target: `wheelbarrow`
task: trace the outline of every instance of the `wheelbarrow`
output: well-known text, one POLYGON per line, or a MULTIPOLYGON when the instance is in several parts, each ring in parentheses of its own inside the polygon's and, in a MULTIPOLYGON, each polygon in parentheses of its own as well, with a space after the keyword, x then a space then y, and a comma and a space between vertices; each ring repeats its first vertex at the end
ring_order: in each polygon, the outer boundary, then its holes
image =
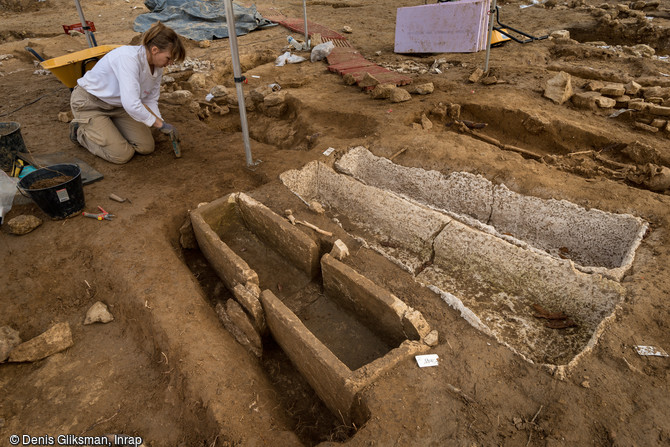
MULTIPOLYGON (((120 45, 104 45, 98 46, 92 31, 96 30, 91 22, 86 21, 79 0, 74 1, 81 23, 79 24, 86 36, 89 48, 66 55, 46 60, 30 47, 25 47, 25 49, 38 59, 42 68, 48 70, 53 74, 66 86, 72 90, 76 85, 78 79, 94 66, 97 61, 110 51, 120 45)), ((66 26, 64 26, 66 33, 68 31, 66 26)))
POLYGON ((66 86, 71 89, 75 87, 78 79, 94 66, 100 58, 115 48, 121 45, 100 45, 94 47, 46 60, 30 47, 25 47, 25 49, 35 56, 40 62, 41 67, 48 70, 53 74, 66 86))

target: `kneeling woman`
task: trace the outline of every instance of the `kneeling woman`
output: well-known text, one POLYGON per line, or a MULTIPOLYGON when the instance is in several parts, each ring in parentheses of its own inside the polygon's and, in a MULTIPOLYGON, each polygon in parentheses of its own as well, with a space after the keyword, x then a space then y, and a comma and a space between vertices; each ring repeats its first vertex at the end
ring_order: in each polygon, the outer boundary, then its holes
POLYGON ((113 163, 122 164, 128 162, 135 153, 148 154, 154 151, 154 142, 150 127, 155 127, 167 134, 177 136, 177 131, 173 126, 163 121, 158 106, 163 67, 171 63, 185 60, 185 49, 179 37, 173 30, 158 22, 145 32, 140 46, 121 46, 109 52, 89 71, 79 80, 72 93, 70 103, 74 118, 70 125, 70 139, 79 143, 95 155, 113 163))

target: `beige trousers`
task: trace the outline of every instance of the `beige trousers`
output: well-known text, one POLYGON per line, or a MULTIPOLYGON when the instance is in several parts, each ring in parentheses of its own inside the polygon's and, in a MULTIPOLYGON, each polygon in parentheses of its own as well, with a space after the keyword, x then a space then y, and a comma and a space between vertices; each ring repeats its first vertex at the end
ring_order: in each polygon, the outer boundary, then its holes
POLYGON ((136 152, 142 154, 148 154, 154 152, 154 140, 150 128, 144 124, 133 119, 123 108, 110 105, 76 85, 71 95, 70 103, 74 119, 73 123, 78 123, 77 138, 78 142, 93 154, 113 163, 120 164, 128 162, 136 152))

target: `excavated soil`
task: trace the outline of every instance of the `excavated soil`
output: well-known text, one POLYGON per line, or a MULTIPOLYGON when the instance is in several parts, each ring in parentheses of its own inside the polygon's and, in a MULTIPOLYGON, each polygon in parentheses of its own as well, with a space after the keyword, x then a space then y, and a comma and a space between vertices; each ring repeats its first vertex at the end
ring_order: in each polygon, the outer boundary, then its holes
MULTIPOLYGON (((205 96, 215 84, 234 88, 228 39, 213 41, 209 47, 186 41, 192 69, 173 71, 160 105, 164 118, 180 130, 182 158, 175 159, 170 140, 156 132, 156 151, 119 166, 105 162, 70 141, 68 124, 59 120, 59 112, 68 112, 70 91, 53 75, 39 70, 26 46, 48 59, 86 48, 86 38, 63 35, 62 25, 79 22, 74 3, 67 0, 0 0, 0 54, 13 56, 0 59, 0 121, 18 121, 27 149, 36 156, 60 152, 79 158, 104 175, 104 179, 84 186, 87 212, 102 207, 116 216, 111 222, 76 217, 52 221, 31 201, 18 199, 4 221, 23 214, 39 216, 44 224, 25 236, 11 235, 5 222, 0 233, 0 326, 11 326, 25 341, 64 321, 72 327, 73 347, 34 363, 0 363, 0 444, 9 445, 10 435, 46 436, 123 434, 142 437, 149 446, 353 445, 556 446, 560 445, 635 446, 670 445, 670 358, 637 355, 635 345, 653 345, 670 351, 669 199, 670 133, 668 126, 632 109, 613 117, 614 108, 579 108, 569 101, 559 105, 542 96, 547 82, 561 71, 571 74, 574 92, 587 90, 589 81, 640 83, 645 100, 662 107, 670 106, 668 48, 670 1, 625 4, 595 0, 548 1, 523 9, 519 0, 502 2, 501 22, 537 36, 568 29, 573 39, 547 39, 524 44, 512 42, 491 50, 489 83, 467 81, 473 72, 484 65, 484 54, 394 55, 395 8, 425 4, 424 0, 345 0, 307 1, 308 19, 337 31, 351 27, 347 40, 371 61, 407 73, 413 86, 433 82, 434 92, 400 103, 373 98, 358 87, 347 85, 322 62, 274 66, 290 32, 279 26, 253 32, 238 39, 246 93, 276 82, 286 94, 282 108, 249 107, 248 118, 255 167, 247 168, 238 110, 234 105, 206 103, 205 96), (402 165, 447 173, 462 171, 480 175, 515 192, 545 199, 567 200, 582 207, 638 216, 651 226, 621 284, 626 294, 594 346, 561 376, 529 362, 475 328, 431 290, 419 286, 408 272, 352 239, 347 240, 355 269, 417 309, 439 333, 438 367, 419 368, 413 359, 402 362, 362 392, 365 425, 349 427, 329 412, 271 337, 264 341, 264 355, 260 360, 241 347, 219 322, 213 307, 232 297, 196 248, 182 248, 180 230, 191 209, 232 192, 245 191, 279 214, 292 207, 297 218, 325 227, 334 223, 308 210, 279 180, 279 174, 317 159, 329 164, 356 145, 402 165), (106 302, 115 320, 107 324, 82 325, 87 310, 96 300, 106 302), (191 90, 195 104, 167 103, 170 91, 191 90), (120 204, 109 199, 110 193, 129 199, 120 204), (436 60, 442 73, 428 71, 436 60)), ((98 44, 129 44, 139 41, 131 23, 147 9, 140 0, 95 0, 82 5, 88 20, 95 21, 98 44)), ((267 256, 264 288, 290 296, 294 273, 273 270, 280 260, 267 256)), ((265 15, 302 17, 301 1, 258 0, 257 7, 265 15)), ((253 251, 254 262, 264 264, 262 253, 253 251)))

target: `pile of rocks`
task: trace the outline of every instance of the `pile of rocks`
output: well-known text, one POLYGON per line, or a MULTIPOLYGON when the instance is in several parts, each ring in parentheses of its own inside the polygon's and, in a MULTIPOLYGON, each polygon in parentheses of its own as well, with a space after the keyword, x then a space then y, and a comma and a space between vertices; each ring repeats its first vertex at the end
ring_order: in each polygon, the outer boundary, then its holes
POLYGON ((424 74, 428 73, 431 67, 426 64, 421 63, 410 60, 404 60, 406 61, 397 62, 393 63, 383 62, 377 64, 383 67, 397 72, 406 74, 411 73, 424 74))
POLYGON ((194 58, 186 58, 183 62, 179 64, 168 65, 164 71, 164 73, 170 74, 168 73, 180 72, 190 70, 194 72, 207 72, 212 71, 215 67, 214 63, 208 60, 201 60, 194 58))
MULTIPOLYGON (((68 322, 62 322, 54 325, 46 331, 27 341, 22 341, 18 331, 9 326, 0 326, 0 363, 9 362, 35 362, 67 349, 73 346, 72 332, 68 322)), ((108 323, 115 320, 105 304, 99 301, 91 306, 87 312, 83 325, 89 325, 95 323, 108 323)))
POLYGON ((569 100, 577 108, 587 109, 598 112, 612 113, 613 109, 620 109, 612 116, 621 116, 631 119, 635 128, 655 133, 663 130, 670 134, 670 87, 663 87, 657 86, 643 87, 635 81, 631 81, 625 84, 621 83, 607 83, 603 81, 595 80, 587 81, 578 92, 573 92, 572 77, 565 72, 561 72, 546 82, 544 96, 559 104, 563 104, 569 100))

